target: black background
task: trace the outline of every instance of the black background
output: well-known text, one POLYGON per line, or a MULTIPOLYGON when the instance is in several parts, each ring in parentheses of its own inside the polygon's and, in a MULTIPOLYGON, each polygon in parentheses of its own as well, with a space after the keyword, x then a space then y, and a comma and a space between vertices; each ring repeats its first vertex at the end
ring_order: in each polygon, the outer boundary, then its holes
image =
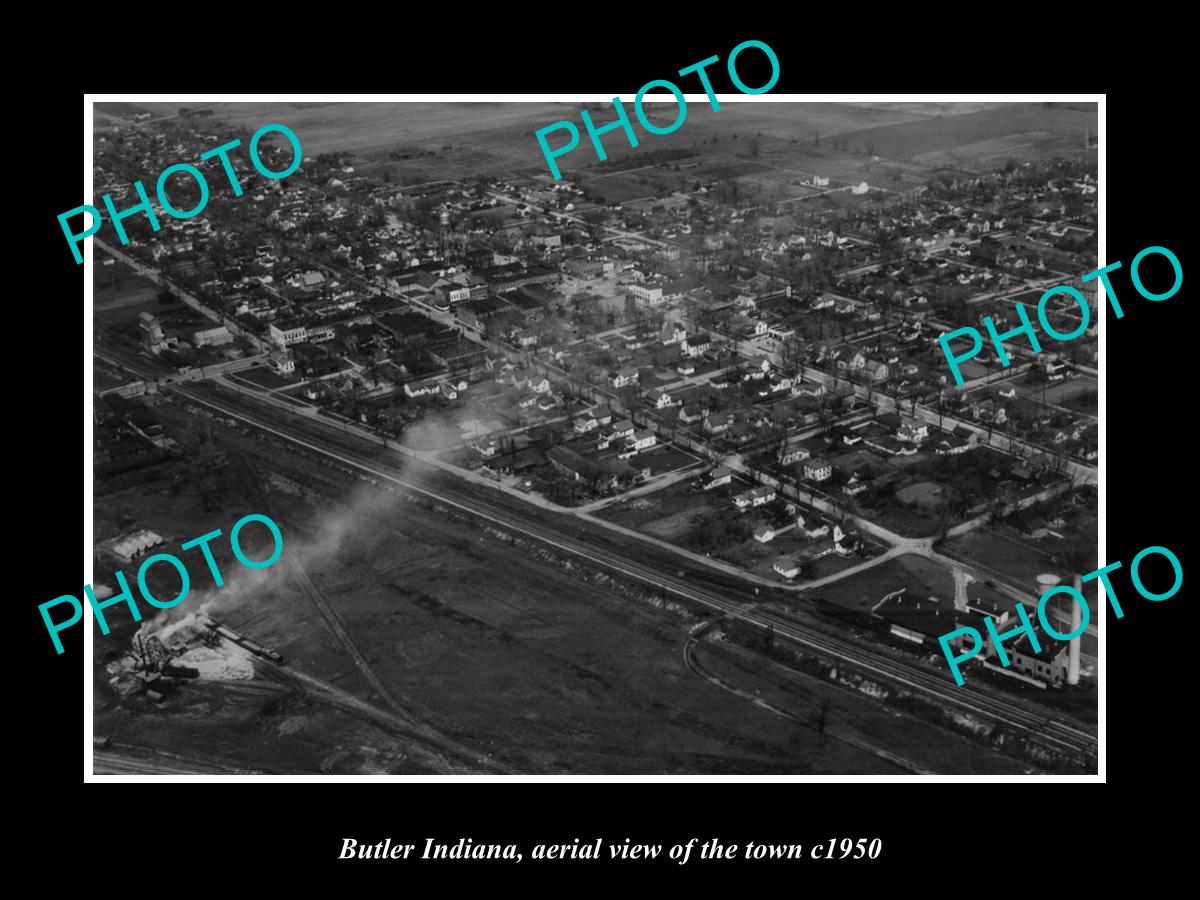
MULTIPOLYGON (((79 350, 84 267, 75 265, 55 217, 80 203, 83 96, 74 85, 61 84, 28 104, 37 152, 8 173, 22 200, 8 212, 22 230, 8 238, 11 269, 32 276, 11 296, 9 388, 10 570, 19 580, 8 601, 24 658, 11 661, 8 695, 19 705, 8 743, 22 752, 9 774, 34 789, 21 814, 35 851, 61 853, 67 839, 96 878, 172 877, 208 858, 252 867, 274 885, 327 875, 351 885, 368 876, 403 890, 422 874, 456 885, 463 876, 496 884, 548 874, 571 885, 593 883, 601 864, 518 866, 336 862, 342 838, 498 842, 625 840, 671 845, 689 838, 814 843, 847 836, 884 839, 884 852, 876 862, 622 864, 611 871, 693 884, 749 884, 746 875, 785 876, 785 890, 827 884, 966 891, 995 880, 1023 890, 1022 867, 1048 865, 1057 877, 1104 869, 1109 845, 1170 858, 1172 827, 1155 816, 1169 813, 1191 763, 1185 734, 1191 727, 1188 587, 1157 605, 1134 595, 1125 570, 1113 578, 1127 617, 1107 622, 1107 793, 1033 779, 1021 784, 962 783, 488 784, 292 785, 225 789, 209 826, 202 824, 213 795, 182 785, 83 785, 82 628, 63 634, 66 652, 56 657, 35 606, 57 595, 81 592, 79 521, 83 465, 79 428, 85 360, 79 350), (176 832, 166 822, 196 822, 176 832)), ((411 31, 350 50, 316 49, 280 34, 246 48, 214 47, 202 73, 116 65, 88 82, 89 90, 176 93, 209 91, 606 92, 628 101, 641 84, 717 53, 723 62, 711 69, 716 91, 729 93, 722 64, 731 47, 748 38, 764 39, 778 53, 782 75, 772 92, 1107 92, 1106 259, 1127 265, 1113 278, 1127 315, 1106 318, 1107 541, 1100 558, 1126 562, 1148 544, 1169 546, 1191 572, 1184 520, 1192 517, 1196 353, 1185 289, 1161 304, 1142 300, 1128 283, 1128 262, 1146 245, 1171 247, 1189 272, 1183 232, 1195 209, 1188 109, 1169 71, 1171 52, 1148 42, 1146 22, 1104 36, 1079 34, 1077 23, 933 23, 865 43, 855 22, 829 23, 801 9, 802 27, 762 27, 757 19, 727 21, 704 37, 621 27, 532 36, 523 22, 471 20, 471 34, 435 37, 411 31), (283 51, 304 46, 302 66, 283 51)), ((738 59, 744 82, 763 84, 752 49, 738 59)))

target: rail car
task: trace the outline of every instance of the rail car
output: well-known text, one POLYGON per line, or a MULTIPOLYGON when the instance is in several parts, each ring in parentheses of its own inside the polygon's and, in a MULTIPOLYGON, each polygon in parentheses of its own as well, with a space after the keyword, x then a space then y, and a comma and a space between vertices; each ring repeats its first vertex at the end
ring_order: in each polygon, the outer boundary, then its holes
POLYGON ((224 625, 208 619, 206 623, 208 628, 220 636, 241 647, 251 653, 266 659, 278 665, 284 665, 286 660, 277 652, 264 647, 256 642, 240 634, 224 625))

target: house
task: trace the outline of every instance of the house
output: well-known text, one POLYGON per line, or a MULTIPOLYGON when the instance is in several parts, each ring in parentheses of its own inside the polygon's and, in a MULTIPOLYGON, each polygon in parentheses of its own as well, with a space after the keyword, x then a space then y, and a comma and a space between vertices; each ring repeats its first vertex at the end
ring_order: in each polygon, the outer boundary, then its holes
POLYGON ((847 446, 853 446, 863 441, 862 436, 848 427, 843 426, 837 429, 837 434, 841 439, 843 444, 847 446))
POLYGON ((808 459, 811 454, 809 450, 802 446, 802 439, 798 437, 789 438, 783 449, 780 459, 781 464, 788 465, 808 459))
POLYGON ((324 284, 326 280, 324 274, 318 271, 311 271, 303 274, 295 285, 304 290, 312 290, 317 288, 324 284))
POLYGON ((627 438, 627 448, 637 451, 648 449, 657 443, 657 437, 654 432, 647 430, 636 431, 627 438))
POLYGON ((521 329, 513 333, 513 340, 519 347, 526 348, 534 346, 539 342, 539 336, 535 333, 526 332, 521 329))
POLYGON ((586 413, 573 419, 572 426, 573 430, 579 434, 583 434, 598 428, 600 423, 597 420, 591 413, 586 413))
POLYGON ((733 415, 729 412, 721 412, 710 415, 704 422, 704 430, 708 433, 714 435, 722 433, 728 430, 733 425, 733 415))
POLYGON ((697 404, 692 403, 681 406, 678 417, 678 419, 686 424, 692 424, 703 419, 704 413, 703 409, 697 404))
POLYGON ((780 325, 774 325, 769 328, 768 333, 778 341, 787 341, 794 337, 796 333, 793 327, 786 325, 778 324, 780 325))
POLYGON ((856 472, 849 480, 843 488, 843 492, 847 495, 853 497, 865 491, 869 485, 870 478, 865 478, 860 479, 856 472))
POLYGON ((654 388, 648 393, 647 398, 657 409, 664 409, 674 405, 667 391, 661 388, 654 388))
POLYGON ((703 490, 708 490, 713 488, 730 484, 732 476, 732 471, 726 467, 718 466, 708 473, 707 479, 703 486, 703 490))
POLYGON ((612 425, 606 433, 602 435, 598 443, 598 449, 605 449, 610 446, 613 442, 625 440, 634 434, 634 427, 631 421, 627 420, 620 420, 612 425))
POLYGON ((829 534, 830 530, 830 526, 826 523, 819 522, 815 527, 807 527, 805 519, 803 515, 798 515, 796 522, 797 530, 807 538, 812 539, 823 537, 829 534))
POLYGON ((682 344, 682 351, 685 356, 694 358, 702 355, 710 349, 712 345, 710 339, 706 336, 695 336, 686 339, 682 344))
POLYGON ((295 364, 294 360, 289 353, 282 351, 272 351, 270 355, 270 361, 271 365, 278 373, 286 375, 294 373, 295 369, 295 364))
POLYGON ((904 424, 897 430, 896 435, 899 440, 919 444, 928 438, 928 424, 918 420, 913 420, 904 424))
POLYGON ((775 561, 772 567, 775 572, 787 579, 792 579, 797 577, 800 573, 801 569, 800 565, 794 557, 786 556, 782 556, 775 561))
POLYGON ((816 482, 822 482, 828 479, 832 476, 832 465, 828 462, 821 458, 817 457, 804 461, 804 477, 816 482))
POLYGON ((678 322, 672 322, 663 324, 660 334, 660 340, 665 345, 669 345, 681 343, 686 340, 687 336, 686 328, 678 322))
POLYGON ((765 377, 771 373, 771 363, 768 357, 760 355, 749 363, 747 369, 747 376, 752 379, 757 380, 765 377))
POLYGON ((839 556, 848 557, 853 555, 858 552, 861 544, 860 535, 856 532, 852 532, 848 533, 843 531, 840 525, 836 525, 833 530, 834 546, 835 551, 839 556))
POLYGON ((959 455, 975 448, 978 443, 978 436, 976 432, 957 427, 947 439, 939 441, 934 447, 936 455, 959 455))
POLYGON ((775 488, 768 485, 764 485, 750 490, 752 505, 754 507, 765 505, 776 498, 776 493, 775 488))
POLYGON ((609 380, 611 385, 616 388, 621 388, 636 385, 639 379, 639 374, 637 369, 633 367, 624 367, 620 369, 609 373, 609 380))
POLYGON ((775 530, 769 525, 764 524, 755 528, 754 533, 754 539, 761 543, 767 543, 773 540, 776 535, 775 530))
POLYGON ((865 364, 864 371, 871 382, 880 382, 886 380, 889 376, 890 371, 888 365, 874 360, 870 360, 865 364))
POLYGON ((732 501, 734 506, 740 511, 748 510, 753 504, 753 491, 745 491, 734 496, 732 501))

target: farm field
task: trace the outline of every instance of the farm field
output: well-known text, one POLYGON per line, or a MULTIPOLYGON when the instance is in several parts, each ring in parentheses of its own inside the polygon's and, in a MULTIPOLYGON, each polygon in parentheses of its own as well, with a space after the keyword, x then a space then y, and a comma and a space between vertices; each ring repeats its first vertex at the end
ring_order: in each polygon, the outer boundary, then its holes
MULTIPOLYGON (((378 176, 387 170, 400 185, 489 174, 509 175, 520 169, 544 166, 543 158, 532 131, 573 113, 564 103, 456 103, 367 101, 359 103, 259 102, 213 104, 214 118, 253 130, 268 122, 281 122, 296 132, 306 156, 334 152, 353 153, 361 162, 360 171, 378 176), (389 161, 388 152, 400 148, 417 148, 435 153, 432 157, 389 161), (464 107, 469 107, 469 116, 464 117, 464 107)), ((149 103, 144 106, 158 114, 176 113, 178 104, 149 103)))
POLYGON ((1097 110, 1067 109, 1060 105, 1040 104, 999 104, 982 110, 873 127, 848 133, 844 137, 852 147, 872 145, 879 156, 910 160, 931 166, 990 168, 1012 156, 1022 159, 1043 158, 1072 151, 1083 153, 1084 131, 1090 128, 1092 136, 1096 134, 1097 110))
MULTIPOLYGON (((972 167, 1004 161, 1010 156, 1028 160, 1082 149, 1082 133, 1088 126, 1095 133, 1096 112, 1047 110, 1036 104, 969 104, 959 105, 739 102, 734 95, 716 113, 707 105, 693 103, 680 130, 668 136, 641 134, 636 149, 614 135, 604 143, 610 160, 600 163, 586 143, 558 160, 565 177, 576 178, 612 202, 635 201, 703 181, 733 181, 762 201, 799 199, 813 193, 798 182, 815 174, 847 184, 866 180, 874 187, 894 190, 923 184, 939 166, 972 167), (661 164, 645 154, 657 150, 678 151, 682 156, 661 164), (688 154, 705 143, 703 158, 688 154)), ((484 175, 550 177, 532 132, 558 120, 578 121, 582 103, 470 103, 470 120, 464 124, 461 104, 372 101, 357 103, 297 102, 211 103, 215 119, 255 129, 265 122, 280 121, 296 131, 307 156, 335 151, 354 154, 358 172, 380 176, 385 172, 401 186, 484 175), (392 150, 411 158, 389 159, 392 150)), ((158 116, 176 115, 179 104, 156 102, 140 105, 158 116)), ((605 104, 588 104, 598 122, 607 121, 605 104)))

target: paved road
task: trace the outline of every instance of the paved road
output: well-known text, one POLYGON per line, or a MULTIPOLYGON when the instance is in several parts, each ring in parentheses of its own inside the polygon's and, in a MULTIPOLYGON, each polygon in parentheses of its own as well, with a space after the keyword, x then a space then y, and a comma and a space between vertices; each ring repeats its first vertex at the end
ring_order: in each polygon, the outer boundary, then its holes
POLYGON ((95 244, 153 283, 171 288, 183 302, 211 320, 225 325, 230 332, 246 340, 258 349, 260 353, 269 352, 272 348, 268 343, 246 330, 232 318, 208 306, 201 300, 177 284, 157 269, 143 263, 132 255, 122 251, 102 239, 93 237, 95 244))

